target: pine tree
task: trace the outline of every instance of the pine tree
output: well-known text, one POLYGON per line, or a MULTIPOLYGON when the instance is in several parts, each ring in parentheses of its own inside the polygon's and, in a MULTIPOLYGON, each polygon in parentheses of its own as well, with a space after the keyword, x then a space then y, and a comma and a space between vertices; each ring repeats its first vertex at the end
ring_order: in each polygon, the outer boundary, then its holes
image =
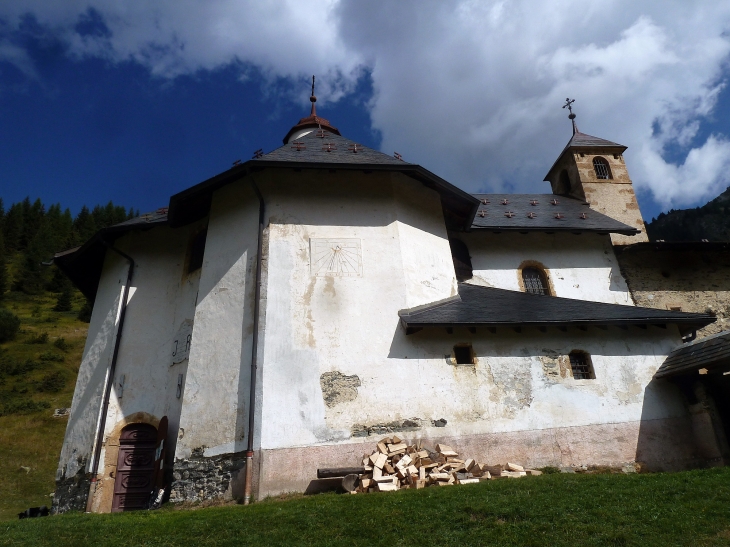
POLYGON ((93 236, 96 232, 98 228, 94 219, 87 206, 83 206, 81 210, 73 222, 72 246, 81 245, 93 236))
POLYGON ((59 312, 67 312, 72 310, 72 306, 73 292, 72 287, 70 281, 66 280, 59 295, 55 306, 52 310, 59 312))
POLYGON ((3 233, 0 230, 0 301, 4 299, 4 294, 8 287, 7 260, 4 243, 3 233))
POLYGON ((47 261, 54 255, 54 238, 49 223, 43 221, 24 252, 24 258, 13 284, 13 289, 22 291, 28 294, 41 294, 46 287, 52 275, 49 268, 41 264, 47 261))
POLYGON ((11 206, 5 215, 3 225, 3 232, 6 250, 9 253, 14 252, 20 249, 20 242, 23 229, 23 216, 21 204, 17 203, 11 206))

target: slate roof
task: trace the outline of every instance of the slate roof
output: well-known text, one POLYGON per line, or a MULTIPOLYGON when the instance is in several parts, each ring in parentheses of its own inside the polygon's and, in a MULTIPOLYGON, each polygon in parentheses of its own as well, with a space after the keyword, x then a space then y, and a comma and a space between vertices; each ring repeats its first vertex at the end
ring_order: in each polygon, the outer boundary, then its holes
POLYGON ((564 149, 574 148, 597 147, 610 147, 614 148, 619 147, 623 151, 627 149, 626 146, 604 139, 585 134, 577 130, 564 149))
POLYGON ((54 254, 53 262, 62 270, 87 298, 94 299, 102 270, 107 244, 112 244, 118 237, 132 230, 143 230, 167 224, 167 206, 152 212, 143 214, 135 218, 100 230, 89 240, 81 246, 54 254))
POLYGON ((318 137, 316 130, 271 152, 236 165, 222 173, 174 195, 170 199, 169 222, 172 227, 178 227, 202 218, 208 213, 212 193, 219 188, 265 168, 318 169, 358 170, 363 171, 395 171, 405 174, 440 193, 447 224, 458 229, 468 229, 479 204, 475 197, 417 164, 410 163, 364 146, 350 139, 329 133, 322 138, 318 137), (298 148, 295 142, 302 143, 298 148))
POLYGON ((720 369, 725 370, 730 369, 730 331, 724 331, 715 335, 700 339, 681 346, 670 353, 655 374, 653 378, 664 378, 678 375, 697 374, 698 369, 705 368, 711 371, 720 369))
POLYGON ((545 181, 549 180, 550 175, 555 167, 566 152, 570 150, 592 148, 611 148, 615 150, 610 153, 623 153, 627 148, 626 146, 607 140, 582 133, 576 129, 575 132, 555 161, 544 178, 545 181))
POLYGON ((569 197, 550 194, 472 194, 482 202, 472 223, 471 229, 488 229, 494 231, 551 231, 618 233, 628 235, 638 234, 638 230, 591 209, 587 202, 569 197))
POLYGON ((595 302, 557 297, 530 294, 516 291, 477 286, 460 282, 458 297, 408 310, 400 310, 399 315, 404 328, 471 326, 493 327, 552 326, 575 326, 580 327, 613 325, 618 327, 676 324, 686 331, 695 330, 715 321, 715 317, 708 314, 689 313, 649 308, 595 302))
POLYGON ((312 132, 278 148, 273 151, 250 161, 257 163, 272 161, 278 162, 342 164, 387 165, 396 165, 401 166, 407 163, 394 157, 364 146, 354 141, 328 131, 320 131, 313 128, 312 132), (302 143, 297 147, 296 142, 302 143), (325 136, 319 138, 317 134, 325 136))

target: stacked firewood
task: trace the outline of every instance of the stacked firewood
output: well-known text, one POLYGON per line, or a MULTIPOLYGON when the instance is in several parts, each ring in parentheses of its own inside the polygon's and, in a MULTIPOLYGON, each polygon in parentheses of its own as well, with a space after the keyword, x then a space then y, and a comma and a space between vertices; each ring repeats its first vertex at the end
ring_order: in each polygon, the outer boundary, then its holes
MULTIPOLYGON (((505 477, 518 478, 529 474, 534 475, 542 474, 537 470, 525 469, 520 465, 508 462, 506 466, 481 464, 470 458, 464 459, 452 448, 444 444, 436 444, 434 452, 419 442, 410 445, 398 437, 385 437, 377 443, 377 449, 371 454, 364 455, 361 468, 344 468, 338 471, 347 472, 342 482, 343 489, 353 493, 362 492, 393 491, 403 488, 414 488, 418 489, 434 485, 443 486, 474 483, 481 481, 505 477)), ((321 469, 318 474, 322 476, 336 477, 338 469, 321 469)))

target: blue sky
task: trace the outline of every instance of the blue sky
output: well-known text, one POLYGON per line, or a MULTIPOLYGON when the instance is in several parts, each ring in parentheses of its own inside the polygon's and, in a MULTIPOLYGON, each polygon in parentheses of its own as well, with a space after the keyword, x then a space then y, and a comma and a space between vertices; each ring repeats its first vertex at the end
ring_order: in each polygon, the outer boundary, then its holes
POLYGON ((109 0, 70 1, 60 4, 29 0, 0 6, 0 195, 7 205, 28 195, 67 206, 75 212, 84 204, 113 202, 145 211, 166 205, 170 195, 229 168, 233 161, 249 159, 255 149, 276 149, 289 128, 308 112, 309 78, 317 73, 318 112, 353 140, 420 164, 469 191, 549 192, 543 176, 570 137, 570 125, 561 106, 566 96, 574 97, 580 130, 630 146, 625 157, 647 221, 663 210, 701 205, 730 185, 730 91, 726 84, 730 71, 730 8, 715 2, 576 2, 565 0, 559 11, 534 0, 371 3, 337 0, 319 3, 178 0, 123 5, 109 0))

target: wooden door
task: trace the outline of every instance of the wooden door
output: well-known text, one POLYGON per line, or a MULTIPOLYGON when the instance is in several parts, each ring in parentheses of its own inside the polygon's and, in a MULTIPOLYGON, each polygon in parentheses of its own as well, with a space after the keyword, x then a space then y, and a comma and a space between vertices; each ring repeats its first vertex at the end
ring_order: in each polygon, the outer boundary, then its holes
POLYGON ((147 508, 151 493, 154 489, 155 461, 155 455, 157 440, 157 430, 153 425, 138 423, 126 426, 121 432, 112 508, 112 512, 116 512, 141 509, 147 508))

